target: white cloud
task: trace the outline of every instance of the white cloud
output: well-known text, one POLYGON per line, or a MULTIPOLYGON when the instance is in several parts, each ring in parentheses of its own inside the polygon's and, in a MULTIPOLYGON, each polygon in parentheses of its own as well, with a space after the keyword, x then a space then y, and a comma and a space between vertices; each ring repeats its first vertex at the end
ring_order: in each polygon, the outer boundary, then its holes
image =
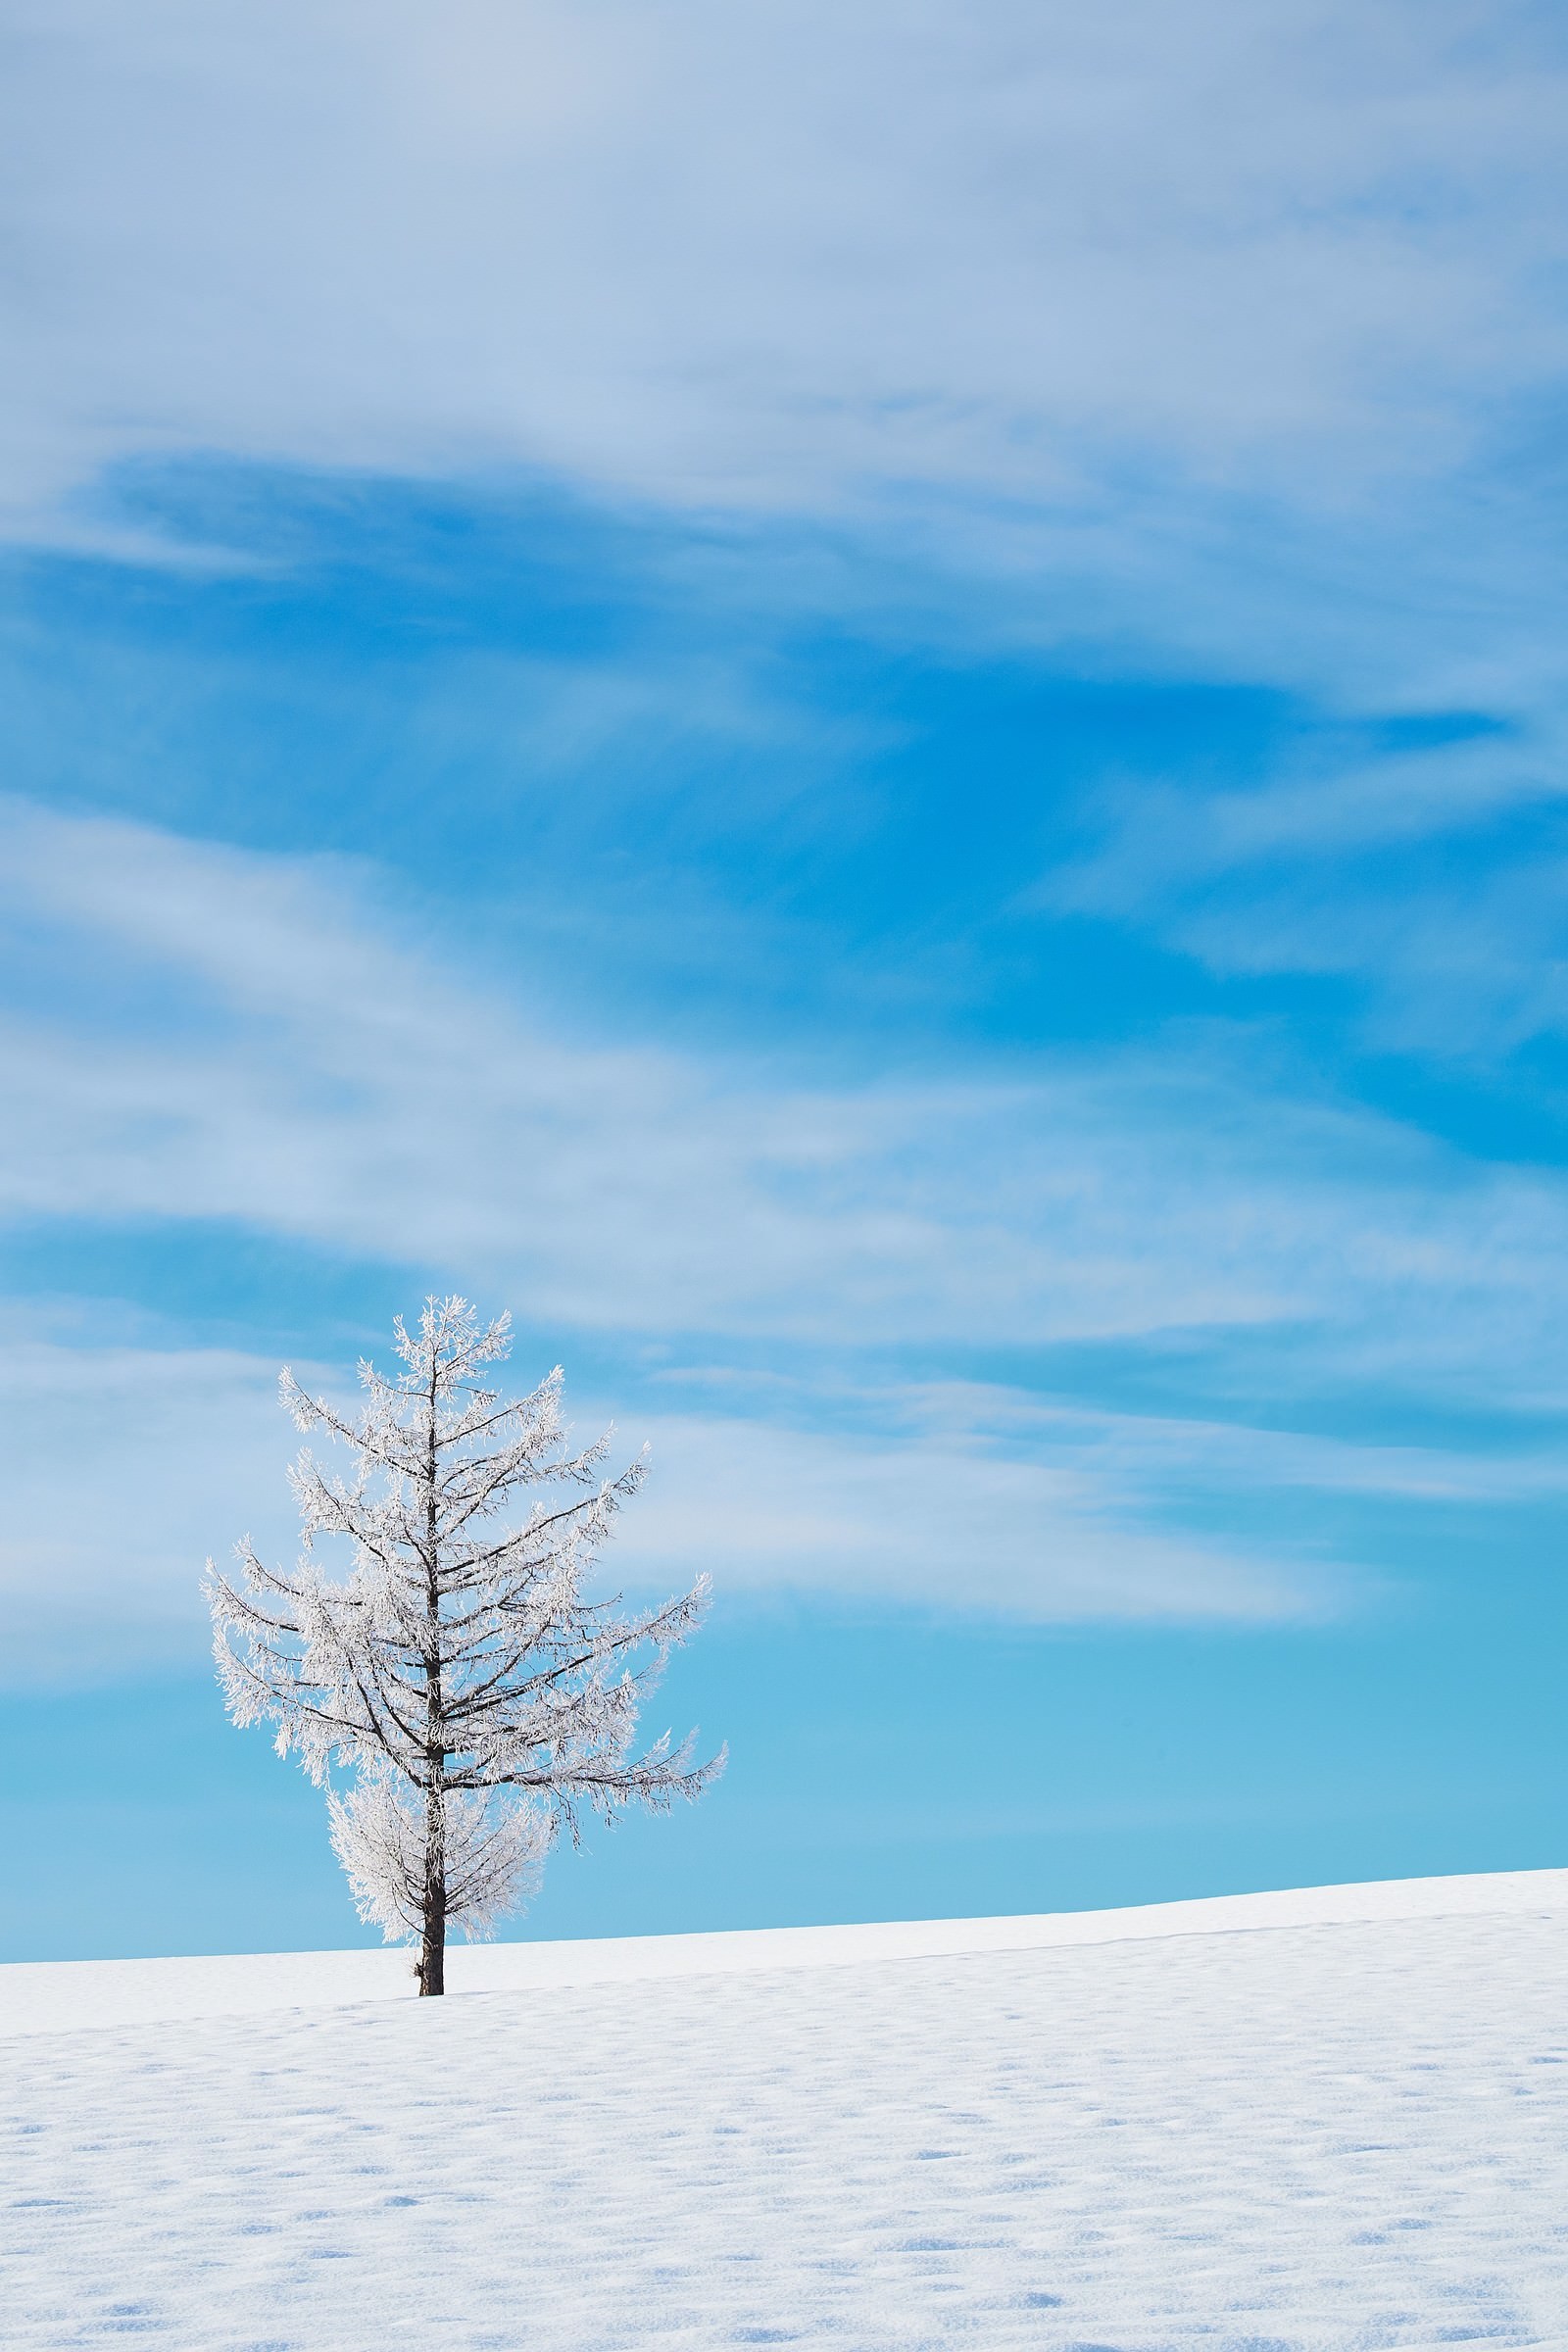
POLYGON ((1110 811, 1109 838, 1097 855, 1055 874, 1044 895, 1051 903, 1098 911, 1123 912, 1219 877, 1242 874, 1252 880, 1284 862, 1324 865, 1440 836, 1466 833, 1522 805, 1559 801, 1568 790, 1568 746, 1556 731, 1500 743, 1491 732, 1459 742, 1379 755, 1330 742, 1312 752, 1315 773, 1273 778, 1266 787, 1214 792, 1145 783, 1110 811))
POLYGON ((8 1506, 0 1544, 0 1585, 8 1627, 6 1681, 92 1679, 168 1663, 199 1666, 205 1645, 199 1581, 203 1559, 251 1528, 261 1543, 288 1544, 285 1428, 275 1402, 276 1367, 223 1349, 172 1350, 62 1343, 12 1313, 0 1361, 0 1391, 8 1431, 8 1506))
MULTIPOLYGON (((689 1334, 730 1376, 640 1372, 661 1402, 625 1428, 654 1438, 660 1473, 621 1548, 628 1575, 659 1584, 708 1566, 730 1592, 779 1587, 1035 1617, 1267 1620, 1337 1608, 1367 1575, 1292 1494, 1501 1504, 1558 1492, 1562 1478, 1534 1454, 1358 1444, 1184 1416, 1070 1409, 1008 1389, 891 1378, 901 1348, 1098 1339, 1157 1348, 1174 1332, 1240 1335, 1329 1399, 1357 1382, 1483 1412, 1560 1403, 1568 1390, 1568 1189, 1556 1179, 1471 1167, 1384 1122, 1307 1102, 1196 1041, 1085 1070, 1051 1061, 1004 1078, 807 1087, 785 1073, 541 1034, 506 997, 442 963, 412 910, 377 905, 370 877, 345 867, 209 848, 119 822, 47 817, 12 804, 4 817, 3 888, 27 925, 18 1004, 0 1030, 8 1124, 4 1207, 14 1216, 220 1220, 453 1278, 543 1325, 637 1361, 646 1342, 689 1334), (732 1367, 805 1343, 838 1371, 763 1384, 732 1367)), ((289 1547, 272 1365, 233 1350, 118 1345, 18 1321, 0 1361, 14 1463, 2 1568, 22 1665, 66 1673, 200 1650, 193 1564, 243 1529, 289 1547)))
POLYGON ((828 9, 818 0, 567 7, 563 0, 286 0, 267 8, 158 0, 129 18, 96 0, 52 0, 14 19, 7 143, 19 197, 11 408, 0 452, 12 513, 35 514, 118 455, 193 450, 420 471, 522 461, 676 501, 839 505, 877 485, 926 483, 1047 500, 1143 464, 1311 504, 1396 475, 1447 470, 1473 447, 1477 418, 1561 370, 1568 341, 1544 290, 1562 257, 1564 67, 1548 23, 1452 0, 1362 10, 1337 0, 1028 8, 1014 0, 828 9))
POLYGON ((1455 864, 1453 872, 1405 890, 1393 904, 1374 878, 1351 876, 1314 883, 1285 877, 1249 895, 1219 893, 1214 903, 1181 910, 1163 927, 1216 970, 1346 975, 1366 985, 1363 1034, 1372 1048, 1494 1068, 1531 1040, 1568 1035, 1568 977, 1563 958, 1564 917, 1568 910, 1568 861, 1555 844, 1547 851, 1455 864))
POLYGON ((1058 865, 1031 894, 1042 910, 1081 910, 1133 921, 1223 974, 1305 973, 1352 977, 1366 986, 1362 1032, 1376 1048, 1495 1062, 1532 1038, 1568 1028, 1561 946, 1568 874, 1560 844, 1568 751, 1560 720, 1551 716, 1526 731, 1383 755, 1319 748, 1313 774, 1289 774, 1247 791, 1144 784, 1108 798, 1103 841, 1090 856, 1058 865))
POLYGON ((943 1443, 900 1444, 690 1416, 655 1419, 652 1430, 657 1470, 620 1550, 639 1577, 674 1581, 700 1565, 726 1590, 783 1589, 830 1595, 848 1602, 892 1601, 964 1612, 1000 1612, 1041 1622, 1106 1620, 1259 1622, 1316 1614, 1340 1596, 1347 1578, 1328 1563, 1217 1534, 1184 1534, 1139 1516, 1129 1494, 1091 1475, 1081 1461, 1028 1459, 943 1443))
MULTIPOLYGON (((706 1569, 726 1594, 781 1590, 1054 1622, 1093 1619, 1263 1621, 1319 1613, 1344 1584, 1317 1563, 1216 1537, 1179 1536, 1139 1520, 1103 1484, 1062 1465, 908 1443, 873 1443, 710 1415, 627 1418, 626 1443, 652 1438, 657 1471, 606 1564, 612 1577, 642 1590, 674 1588, 706 1569)), ((0 1573, 8 1629, 5 1680, 76 1679, 159 1663, 199 1665, 207 1636, 198 1588, 202 1560, 246 1533, 274 1557, 296 1550, 283 1469, 297 1441, 275 1403, 276 1365, 234 1351, 67 1345, 13 1318, 0 1367, 0 1407, 15 1441, 0 1573)), ((318 1369, 314 1382, 342 1388, 343 1367, 318 1369)), ((595 1416, 577 1396, 578 1424, 595 1416)))
MULTIPOLYGON (((1101 1619, 1257 1622, 1326 1614, 1366 1593, 1368 1571, 1333 1556, 1300 1505, 1304 1496, 1505 1507, 1568 1493, 1568 1468, 1556 1454, 1521 1449, 1489 1455, 1451 1446, 1387 1446, 1190 1418, 1067 1407, 1014 1390, 913 1385, 835 1398, 842 1415, 861 1421, 854 1435, 708 1414, 657 1415, 634 1426, 652 1438, 656 1474, 629 1524, 616 1560, 672 1581, 699 1564, 726 1589, 780 1588, 1008 1613, 1046 1623, 1101 1619)), ((798 1393, 797 1410, 822 1401, 798 1393)))
MULTIPOLYGON (((1311 1537, 1298 1497, 1351 1494, 1441 1505, 1561 1497, 1568 1474, 1555 1456, 1359 1444, 1179 1418, 1063 1408, 1014 1391, 947 1385, 839 1394, 836 1431, 742 1411, 627 1412, 617 1434, 625 1452, 651 1440, 655 1472, 605 1563, 612 1581, 641 1592, 672 1590, 707 1570, 722 1596, 787 1592, 854 1605, 904 1605, 1046 1623, 1119 1622, 1261 1624, 1322 1618, 1365 1597, 1369 1573, 1311 1537)), ((276 1364, 239 1350, 103 1344, 100 1325, 11 1311, 0 1355, 0 1410, 12 1439, 0 1578, 9 1635, 2 1679, 75 1681, 154 1666, 199 1667, 208 1637, 197 1585, 202 1561, 246 1533, 271 1557, 292 1558, 296 1537, 282 1469, 299 1441, 276 1404, 276 1364)), ((307 1384, 350 1395, 347 1367, 299 1365, 307 1384)), ((570 1402, 579 1429, 601 1425, 601 1405, 574 1390, 570 1402)), ((799 1411, 822 1402, 800 1391, 787 1400, 799 1411)))
POLYGON ((813 1086, 783 1070, 565 1037, 439 960, 414 908, 387 908, 350 869, 203 847, 123 823, 47 818, 13 807, 4 830, 8 888, 30 909, 24 1000, 0 1032, 9 1137, 0 1204, 14 1215, 226 1219, 401 1264, 461 1269, 465 1285, 499 1285, 536 1319, 567 1329, 870 1347, 1138 1338, 1184 1330, 1289 1331, 1296 1377, 1365 1375, 1483 1400, 1562 1396, 1568 1377, 1562 1314, 1568 1190, 1555 1176, 1472 1165, 1386 1120, 1296 1097, 1279 1069, 1256 1069, 1201 1037, 1085 1065, 1050 1058, 987 1075, 813 1086))

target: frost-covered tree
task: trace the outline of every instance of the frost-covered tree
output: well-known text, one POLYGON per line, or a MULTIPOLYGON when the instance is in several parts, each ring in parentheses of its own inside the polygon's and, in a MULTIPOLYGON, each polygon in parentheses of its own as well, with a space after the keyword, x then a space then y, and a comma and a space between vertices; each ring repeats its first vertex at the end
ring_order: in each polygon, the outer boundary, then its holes
POLYGON ((350 1478, 331 1476, 304 1449, 289 1474, 302 1514, 302 1554, 293 1572, 266 1567, 247 1540, 236 1548, 242 1574, 232 1582, 207 1563, 220 1679, 234 1722, 275 1721, 278 1753, 294 1752, 328 1798, 332 1838, 362 1914, 392 1940, 417 1940, 420 1994, 443 1993, 447 1930, 483 1936, 530 1891, 560 1832, 578 1841, 586 1813, 611 1821, 632 1803, 662 1810, 700 1793, 724 1762, 693 1763, 693 1738, 676 1746, 668 1734, 635 1752, 637 1706, 672 1647, 696 1629, 707 1600, 707 1579, 662 1607, 639 1613, 584 1597, 584 1584, 621 1505, 643 1482, 645 1462, 602 1478, 610 1437, 572 1453, 562 1419, 560 1370, 523 1399, 506 1403, 485 1374, 510 1352, 510 1317, 482 1327, 466 1300, 456 1297, 427 1300, 416 1337, 395 1325, 402 1374, 389 1380, 362 1360, 363 1408, 352 1421, 282 1374, 281 1399, 302 1431, 325 1431, 355 1457, 350 1478), (353 1552, 347 1582, 323 1575, 315 1546, 325 1536, 345 1538, 353 1552))

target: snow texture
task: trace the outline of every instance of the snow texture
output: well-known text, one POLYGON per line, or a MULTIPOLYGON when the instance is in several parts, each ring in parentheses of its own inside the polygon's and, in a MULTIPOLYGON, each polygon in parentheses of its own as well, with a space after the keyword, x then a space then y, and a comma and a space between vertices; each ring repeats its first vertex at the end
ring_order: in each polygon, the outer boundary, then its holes
POLYGON ((1224 1899, 1136 1912, 462 1951, 447 2001, 414 2002, 406 1959, 386 1952, 202 1962, 43 1964, 0 1970, 7 2072, 0 2340, 21 2352, 115 2340, 239 2352, 357 2352, 389 2344, 585 2352, 647 2346, 1044 2347, 1046 2352, 1321 2352, 1346 2347, 1568 2344, 1568 1872, 1224 1899))

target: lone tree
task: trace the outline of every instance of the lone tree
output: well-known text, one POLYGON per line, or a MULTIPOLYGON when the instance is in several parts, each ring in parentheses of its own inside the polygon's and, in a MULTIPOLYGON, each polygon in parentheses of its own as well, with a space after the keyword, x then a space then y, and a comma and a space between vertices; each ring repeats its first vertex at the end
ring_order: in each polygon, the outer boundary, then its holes
POLYGON ((276 1721, 278 1753, 294 1750, 313 1781, 327 1788, 332 1839, 364 1919, 380 1925, 388 1940, 417 1940, 419 1993, 442 1994, 448 1926, 481 1937, 529 1893, 560 1832, 578 1843, 585 1811, 610 1821, 634 1802, 660 1811, 702 1792, 725 1759, 693 1764, 693 1736, 676 1747, 667 1734, 634 1754, 637 1706, 670 1650, 695 1631, 707 1601, 706 1578, 684 1596, 641 1615, 583 1599, 583 1584, 621 1505, 643 1483, 645 1462, 601 1479, 610 1436, 574 1454, 564 1442, 559 1369, 522 1400, 505 1403, 483 1375, 510 1352, 510 1317, 483 1327, 463 1298, 427 1300, 416 1338, 395 1324, 402 1374, 390 1381, 362 1359, 363 1410, 353 1423, 282 1373, 280 1397, 302 1431, 324 1430, 357 1457, 352 1479, 328 1476, 306 1448, 289 1473, 301 1511, 303 1553, 293 1573, 267 1568, 246 1540, 236 1548, 242 1575, 232 1583, 207 1562, 220 1686, 234 1722, 276 1721), (318 1537, 347 1537, 354 1556, 347 1583, 327 1581, 314 1556, 318 1537), (532 1490, 532 1506, 517 1525, 496 1526, 509 1501, 532 1490), (331 1786, 334 1766, 354 1773, 346 1793, 331 1786))

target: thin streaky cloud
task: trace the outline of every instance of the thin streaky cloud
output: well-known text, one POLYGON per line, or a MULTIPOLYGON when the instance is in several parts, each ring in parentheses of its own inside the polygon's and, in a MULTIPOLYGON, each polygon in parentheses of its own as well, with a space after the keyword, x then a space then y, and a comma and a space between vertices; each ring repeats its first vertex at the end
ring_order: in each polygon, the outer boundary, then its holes
POLYGON ((573 1329, 843 1345, 1126 1343, 1184 1332, 1277 1334, 1301 1378, 1376 1381, 1488 1402, 1560 1396, 1568 1379, 1561 1309, 1568 1193, 1557 1174, 1475 1163, 1390 1119, 1291 1089, 1288 1072, 1251 1066, 1245 1042, 1200 1030, 1098 1058, 1038 1054, 937 1078, 819 1082, 744 1058, 653 1049, 531 1024, 522 1006, 431 952, 417 907, 377 898, 362 870, 194 844, 142 827, 12 810, 6 873, 32 909, 24 993, 0 1036, 11 1129, 4 1203, 10 1216, 224 1221, 399 1264, 449 1265, 525 1296, 538 1317, 573 1329))
POLYGON ((1087 19, 1067 6, 867 7, 850 19, 806 0, 736 12, 700 0, 647 7, 298 5, 212 12, 166 0, 128 21, 91 0, 25 16, 12 78, 11 147, 27 189, 11 416, 1 445, 13 512, 34 514, 122 456, 197 450, 418 471, 515 460, 678 501, 838 502, 872 480, 1069 496, 1129 448, 1214 480, 1357 491, 1386 472, 1446 471, 1473 444, 1475 412, 1552 376, 1568 345, 1540 289, 1561 259, 1563 58, 1548 20, 1532 11, 1297 0, 1261 12, 1225 0, 1181 13, 1130 0, 1087 19))
MULTIPOLYGON (((617 1437, 628 1449, 651 1441, 655 1476, 606 1564, 612 1580, 648 1591, 707 1569, 727 1600, 770 1592, 1013 1617, 1030 1622, 1298 1622, 1361 1606, 1380 1580, 1314 1545, 1234 1523, 1237 1487, 1277 1494, 1297 1485, 1453 1502, 1513 1501, 1562 1490, 1561 1467, 1520 1456, 1504 1464, 1433 1449, 1340 1446, 1165 1418, 1057 1410, 1020 1393, 943 1394, 911 1388, 858 1399, 882 1435, 702 1410, 628 1410, 617 1437), (1179 1488, 1187 1515, 1173 1525, 1168 1508, 1179 1488)), ((275 1362, 232 1348, 126 1345, 103 1338, 91 1316, 54 1337, 50 1315, 10 1310, 0 1396, 18 1447, 0 1573, 14 1634, 7 1672, 22 1681, 195 1661, 205 1634, 196 1582, 201 1559, 246 1534, 281 1559, 297 1545, 282 1469, 297 1443, 277 1405, 275 1362), (93 1480, 69 1475, 83 1444, 92 1447, 93 1480)), ((311 1386, 345 1392, 342 1366, 299 1366, 311 1386)), ((598 1400, 574 1394, 578 1425, 600 1425, 598 1400)))
MULTIPOLYGON (((840 1384, 826 1398, 800 1386, 762 1411, 636 1408, 623 1412, 616 1440, 627 1451, 650 1442, 655 1474, 606 1564, 612 1581, 651 1591, 708 1570, 726 1601, 773 1592, 1037 1622, 1289 1624, 1345 1614, 1375 1599, 1385 1579, 1301 1534, 1298 1498, 1282 1527, 1256 1525, 1257 1506, 1310 1494, 1507 1509, 1562 1496, 1568 1470, 1550 1453, 1361 1444, 1208 1421, 1070 1407, 1015 1390, 912 1383, 854 1392, 840 1384)), ((0 1574, 13 1632, 6 1672, 22 1682, 195 1662, 206 1632, 195 1582, 200 1561, 244 1534, 283 1560, 297 1545, 283 1470, 297 1441, 277 1406, 275 1361, 234 1348, 122 1344, 102 1336, 118 1318, 9 1311, 0 1396, 17 1447, 0 1574), (93 1480, 70 1475, 84 1444, 92 1448, 93 1480)), ((299 1365, 308 1385, 351 1397, 341 1365, 299 1365)), ((609 1414, 599 1398, 573 1391, 577 1425, 597 1427, 609 1414)))
POLYGON ((1147 784, 1106 796, 1101 844, 1087 856, 1067 858, 1038 881, 1026 901, 1045 914, 1079 911, 1138 926, 1221 974, 1298 974, 1353 978, 1365 991, 1356 1025, 1372 1049, 1500 1066, 1533 1039, 1563 1035, 1568 1019, 1560 952, 1568 879, 1563 824, 1568 750, 1559 725, 1541 725, 1523 742, 1494 737, 1378 758, 1320 755, 1325 772, 1309 780, 1287 774, 1244 792, 1147 784))

